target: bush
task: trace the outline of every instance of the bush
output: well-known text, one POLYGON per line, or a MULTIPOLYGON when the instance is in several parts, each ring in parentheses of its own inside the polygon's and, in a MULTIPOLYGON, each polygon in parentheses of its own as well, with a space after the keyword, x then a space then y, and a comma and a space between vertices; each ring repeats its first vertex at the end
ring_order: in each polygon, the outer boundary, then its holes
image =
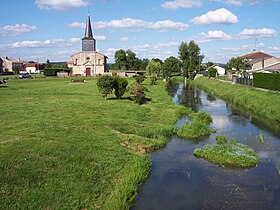
POLYGON ((140 105, 141 103, 142 105, 145 101, 145 93, 146 89, 144 85, 140 84, 139 84, 135 82, 134 84, 130 86, 130 89, 131 99, 140 105))
POLYGON ((134 77, 137 83, 140 84, 143 82, 144 82, 145 78, 145 76, 143 75, 137 75, 134 77))
POLYGON ((206 112, 202 111, 201 111, 197 113, 195 113, 193 114, 193 118, 194 120, 204 124, 206 125, 210 125, 208 124, 212 123, 213 119, 212 119, 211 115, 206 112))
POLYGON ((198 122, 194 122, 192 123, 185 123, 180 129, 179 127, 178 133, 177 131, 178 136, 188 138, 198 138, 198 137, 210 135, 212 132, 212 130, 206 125, 198 122))
POLYGON ((99 78, 97 82, 98 89, 101 94, 102 94, 103 98, 107 99, 108 94, 111 94, 113 92, 114 84, 114 80, 111 76, 107 75, 106 75, 99 77, 99 78))
POLYGON ((57 76, 57 73, 60 72, 71 72, 72 70, 68 68, 48 68, 44 69, 44 75, 47 76, 57 76))
POLYGON ((116 76, 114 78, 113 76, 114 82, 114 92, 115 96, 119 99, 123 96, 127 89, 128 81, 126 79, 116 76))
POLYGON ((253 73, 253 86, 256 87, 280 91, 280 74, 274 73, 253 73))
POLYGON ((156 76, 152 76, 150 77, 151 81, 151 85, 156 85, 157 77, 156 76))
POLYGON ((208 71, 209 75, 209 77, 216 77, 217 73, 217 69, 212 67, 212 69, 211 67, 208 71))
POLYGON ((228 140, 228 137, 226 136, 218 135, 220 136, 216 136, 216 139, 215 137, 217 144, 226 144, 228 140))

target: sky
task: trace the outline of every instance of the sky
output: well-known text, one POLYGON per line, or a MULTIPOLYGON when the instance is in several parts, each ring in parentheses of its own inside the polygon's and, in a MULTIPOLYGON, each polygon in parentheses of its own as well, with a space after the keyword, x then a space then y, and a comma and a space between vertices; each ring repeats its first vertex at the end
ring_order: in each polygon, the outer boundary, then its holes
POLYGON ((88 14, 90 14, 94 36, 97 41, 97 50, 107 56, 109 64, 114 62, 114 52, 120 49, 131 50, 140 58, 159 58, 163 60, 171 56, 178 57, 178 49, 181 42, 188 42, 193 39, 199 46, 204 57, 203 62, 211 61, 218 63, 226 63, 230 58, 250 53, 255 49, 275 56, 280 57, 280 0, 149 0, 26 0, 0 0, 1 4, 0 23, 0 57, 10 57, 28 61, 46 62, 48 58, 51 62, 70 61, 72 54, 81 51, 81 40, 84 36, 85 26, 88 14))

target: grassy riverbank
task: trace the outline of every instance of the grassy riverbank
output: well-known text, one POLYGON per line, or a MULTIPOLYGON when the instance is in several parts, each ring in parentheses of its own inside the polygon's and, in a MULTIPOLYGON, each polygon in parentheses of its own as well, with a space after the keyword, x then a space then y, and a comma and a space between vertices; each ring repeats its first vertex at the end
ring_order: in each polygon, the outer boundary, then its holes
POLYGON ((166 91, 165 83, 159 81, 157 86, 149 86, 149 81, 144 82, 148 89, 147 97, 151 98, 151 102, 140 106, 128 99, 118 100, 111 98, 105 100, 99 95, 96 84, 97 79, 90 79, 84 84, 72 84, 69 79, 34 79, 32 80, 10 80, 6 86, 0 86, 1 109, 0 134, 0 168, 1 172, 0 193, 0 206, 4 209, 117 209, 128 209, 135 196, 139 185, 149 174, 150 167, 149 152, 166 144, 166 136, 173 132, 173 125, 179 115, 180 107, 173 105, 166 91))
POLYGON ((217 80, 203 77, 191 82, 194 84, 209 92, 233 103, 234 104, 241 106, 258 114, 262 115, 266 117, 280 122, 280 94, 276 93, 261 91, 250 87, 221 82, 217 80))

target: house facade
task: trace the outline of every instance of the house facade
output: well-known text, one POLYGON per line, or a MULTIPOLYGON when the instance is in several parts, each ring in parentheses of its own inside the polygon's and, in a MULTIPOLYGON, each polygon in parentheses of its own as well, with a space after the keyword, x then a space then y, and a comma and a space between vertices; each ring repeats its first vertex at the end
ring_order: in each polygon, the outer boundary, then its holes
POLYGON ((22 61, 12 58, 4 57, 6 58, 1 58, 2 62, 3 62, 2 66, 3 72, 13 72, 15 68, 17 72, 18 70, 18 72, 23 70, 24 68, 24 63, 22 61))
POLYGON ((0 73, 5 71, 2 70, 4 70, 3 65, 3 61, 0 57, 0 73))
POLYGON ((96 41, 93 36, 90 19, 89 15, 88 18, 85 31, 85 35, 83 39, 82 40, 82 51, 74 54, 71 56, 72 60, 72 73, 73 75, 90 76, 95 76, 104 74, 107 70, 106 71, 107 61, 107 57, 101 53, 97 52, 96 49, 96 41))
POLYGON ((247 73, 251 75, 254 72, 260 72, 269 73, 280 72, 280 58, 261 52, 255 52, 248 54, 241 56, 241 58, 243 58, 247 59, 247 64, 249 68, 247 71, 247 73))
POLYGON ((27 72, 31 74, 32 73, 40 73, 40 70, 42 70, 42 65, 39 63, 34 63, 36 62, 32 63, 28 62, 24 64, 25 70, 27 72))

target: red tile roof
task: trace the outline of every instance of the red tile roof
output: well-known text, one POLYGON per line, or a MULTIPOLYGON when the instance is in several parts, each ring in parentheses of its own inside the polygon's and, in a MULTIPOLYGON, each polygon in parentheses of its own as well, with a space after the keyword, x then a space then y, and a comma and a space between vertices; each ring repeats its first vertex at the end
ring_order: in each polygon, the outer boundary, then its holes
POLYGON ((240 58, 253 59, 260 59, 271 58, 274 56, 261 52, 252 52, 254 53, 245 54, 247 55, 240 56, 240 58))

